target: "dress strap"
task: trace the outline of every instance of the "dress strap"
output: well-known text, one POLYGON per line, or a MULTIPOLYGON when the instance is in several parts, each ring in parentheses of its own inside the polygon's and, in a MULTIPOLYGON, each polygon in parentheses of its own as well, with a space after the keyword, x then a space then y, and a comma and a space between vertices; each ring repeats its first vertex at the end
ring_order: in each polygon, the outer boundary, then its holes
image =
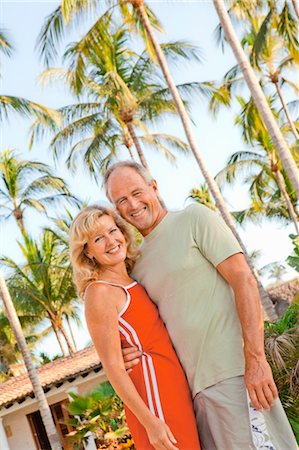
POLYGON ((131 297, 128 289, 136 285, 138 283, 135 281, 130 284, 126 286, 116 283, 104 281, 105 280, 95 280, 88 284, 84 292, 83 298, 85 298, 86 293, 88 288, 92 285, 96 283, 109 285, 122 288, 126 293, 127 300, 124 306, 118 314, 119 317, 122 316, 127 309, 130 303, 131 299, 131 297))

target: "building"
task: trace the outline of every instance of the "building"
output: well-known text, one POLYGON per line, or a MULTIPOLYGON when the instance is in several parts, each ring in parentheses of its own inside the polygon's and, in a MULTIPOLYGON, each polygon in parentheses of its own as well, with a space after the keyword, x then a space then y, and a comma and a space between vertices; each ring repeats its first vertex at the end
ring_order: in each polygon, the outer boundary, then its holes
MULTIPOLYGON (((72 429, 60 419, 68 419, 67 405, 69 392, 74 391, 80 394, 86 393, 107 379, 94 347, 89 347, 75 353, 73 356, 63 357, 37 369, 38 374, 55 422, 64 450, 72 450, 72 446, 66 443, 65 436, 72 429)), ((24 373, 0 385, 0 450, 51 450, 40 415, 29 377, 24 373)), ((88 450, 95 450, 94 440, 89 439, 88 450)))

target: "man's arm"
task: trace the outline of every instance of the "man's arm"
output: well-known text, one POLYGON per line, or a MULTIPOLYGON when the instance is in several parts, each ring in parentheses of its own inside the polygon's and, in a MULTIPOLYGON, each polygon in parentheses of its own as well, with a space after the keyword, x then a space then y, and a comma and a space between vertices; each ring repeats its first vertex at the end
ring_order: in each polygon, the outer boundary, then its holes
POLYGON ((269 410, 277 396, 277 389, 274 382, 271 369, 266 360, 264 349, 264 326, 259 294, 256 282, 248 266, 243 254, 239 253, 226 259, 217 266, 217 270, 232 288, 234 292, 237 311, 241 325, 244 343, 245 369, 245 383, 251 400, 254 407, 258 410, 262 408, 269 410))

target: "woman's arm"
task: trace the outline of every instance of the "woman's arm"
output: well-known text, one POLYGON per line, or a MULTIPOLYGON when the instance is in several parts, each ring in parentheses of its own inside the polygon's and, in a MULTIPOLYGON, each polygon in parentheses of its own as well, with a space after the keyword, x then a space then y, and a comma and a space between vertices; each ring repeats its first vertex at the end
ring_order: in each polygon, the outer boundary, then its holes
POLYGON ((162 449, 177 450, 177 448, 172 444, 176 442, 168 426, 154 415, 153 415, 140 396, 136 389, 125 368, 121 349, 121 345, 118 327, 118 312, 116 306, 120 296, 125 294, 120 289, 102 284, 93 284, 87 291, 85 303, 85 315, 88 329, 106 374, 114 389, 128 407, 134 414, 145 428, 148 434, 150 442, 156 449, 162 449))

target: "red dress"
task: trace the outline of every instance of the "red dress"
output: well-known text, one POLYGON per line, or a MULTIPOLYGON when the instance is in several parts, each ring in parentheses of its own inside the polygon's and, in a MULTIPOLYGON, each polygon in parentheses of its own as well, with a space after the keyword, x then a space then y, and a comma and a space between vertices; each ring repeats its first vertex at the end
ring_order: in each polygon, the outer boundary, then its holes
MULTIPOLYGON (((200 447, 190 391, 185 375, 175 352, 165 326, 159 315, 157 308, 150 299, 142 286, 135 282, 126 287, 115 285, 123 288, 127 295, 127 301, 119 316, 119 330, 123 346, 137 346, 142 352, 141 361, 129 374, 138 392, 151 411, 168 425, 177 441, 176 446, 181 450, 198 450, 200 447)), ((125 405, 126 418, 137 450, 153 450, 144 427, 130 410, 125 405)))

